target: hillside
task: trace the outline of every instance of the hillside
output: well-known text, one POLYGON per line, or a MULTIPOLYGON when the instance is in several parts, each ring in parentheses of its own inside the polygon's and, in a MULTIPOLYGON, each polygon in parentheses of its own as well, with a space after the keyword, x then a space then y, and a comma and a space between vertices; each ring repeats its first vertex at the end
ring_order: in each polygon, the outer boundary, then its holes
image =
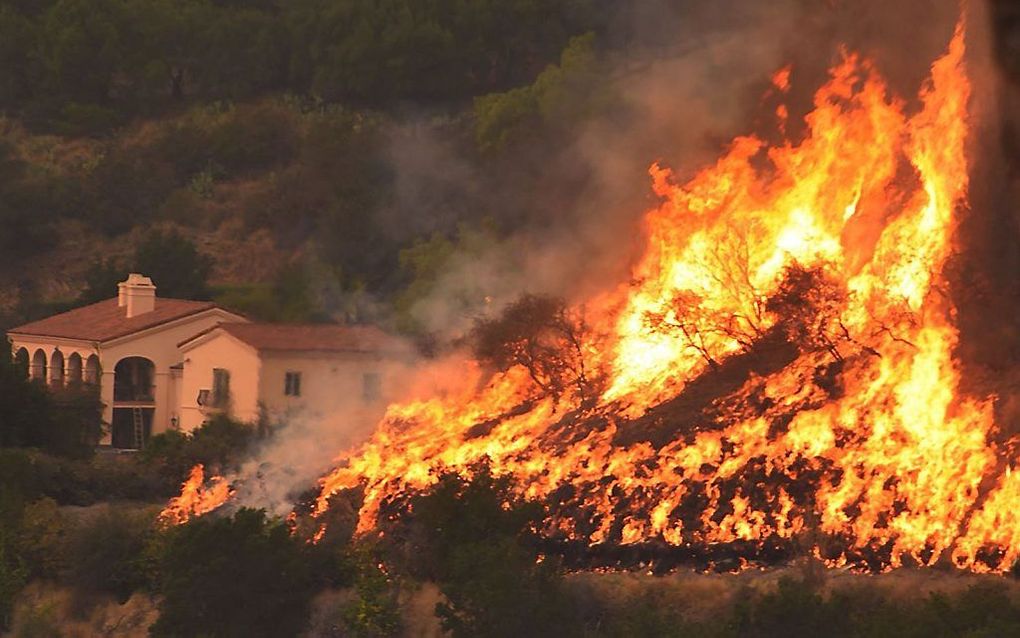
MULTIPOLYGON (((189 2, 177 7, 154 0, 106 0, 85 14, 79 2, 2 2, 0 32, 19 33, 2 51, 7 71, 0 84, 0 189, 4 190, 0 314, 7 325, 74 303, 86 282, 105 266, 126 269, 138 244, 152 227, 179 232, 211 259, 212 293, 249 308, 278 304, 280 288, 304 287, 312 300, 293 315, 348 320, 386 320, 413 332, 447 325, 484 307, 486 298, 504 302, 526 285, 561 295, 586 281, 586 255, 601 254, 599 275, 620 270, 635 248, 622 241, 648 202, 644 169, 657 156, 691 168, 757 115, 761 79, 773 68, 817 43, 802 35, 802 26, 844 21, 843 8, 799 6, 799 18, 736 3, 728 16, 702 9, 693 20, 685 2, 616 9, 600 2, 486 3, 470 11, 440 2, 382 5, 363 2, 225 3, 189 2), (773 30, 778 25, 802 39, 768 49, 748 63, 747 41, 733 42, 733 34, 773 30), (467 278, 459 270, 484 251, 486 264, 467 278), (714 66, 709 86, 696 69, 714 66)), ((1000 1, 995 14, 995 49, 1004 77, 1019 78, 1015 11, 1000 1)), ((1006 154, 1017 157, 1017 124, 1008 120, 1017 89, 1006 88, 1006 154)), ((807 57, 799 63, 806 81, 817 73, 807 57)), ((860 34, 832 29, 832 37, 854 42, 860 34)))

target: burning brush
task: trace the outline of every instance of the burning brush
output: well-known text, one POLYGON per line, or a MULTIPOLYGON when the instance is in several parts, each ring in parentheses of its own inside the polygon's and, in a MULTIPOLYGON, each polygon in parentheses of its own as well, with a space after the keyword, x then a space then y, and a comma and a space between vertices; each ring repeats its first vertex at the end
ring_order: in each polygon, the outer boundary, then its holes
MULTIPOLYGON (((313 515, 327 512, 332 496, 352 490, 362 495, 357 530, 371 532, 413 493, 432 484, 437 467, 466 473, 484 458, 496 474, 510 475, 522 496, 543 501, 549 509, 541 531, 552 546, 578 564, 644 562, 651 554, 668 564, 773 561, 798 553, 868 570, 946 563, 974 571, 1006 571, 1020 556, 1020 521, 1010 511, 1020 492, 1011 445, 998 441, 990 398, 961 396, 954 311, 942 273, 953 250, 958 215, 967 209, 970 84, 966 73, 964 29, 961 24, 919 95, 916 112, 892 95, 869 61, 848 53, 816 94, 803 140, 773 146, 753 135, 736 138, 723 158, 681 186, 668 169, 652 166, 653 188, 663 202, 645 217, 647 248, 629 282, 586 302, 582 312, 532 300, 496 326, 506 348, 484 355, 489 365, 471 364, 435 398, 391 406, 372 438, 323 477, 313 515)), ((204 490, 186 490, 167 510, 175 523, 208 510, 231 496, 221 481, 204 490)), ((790 68, 773 78, 781 93, 790 85, 790 68)), ((779 127, 785 131, 787 110, 778 110, 779 127)))

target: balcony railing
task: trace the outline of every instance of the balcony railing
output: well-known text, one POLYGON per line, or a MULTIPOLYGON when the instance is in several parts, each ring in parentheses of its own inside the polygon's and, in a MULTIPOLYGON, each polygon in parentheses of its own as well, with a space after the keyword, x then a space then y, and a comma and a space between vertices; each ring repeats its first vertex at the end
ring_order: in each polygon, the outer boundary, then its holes
POLYGON ((144 386, 124 384, 120 385, 115 384, 114 391, 114 401, 119 402, 142 403, 151 403, 155 401, 155 385, 144 385, 144 386))

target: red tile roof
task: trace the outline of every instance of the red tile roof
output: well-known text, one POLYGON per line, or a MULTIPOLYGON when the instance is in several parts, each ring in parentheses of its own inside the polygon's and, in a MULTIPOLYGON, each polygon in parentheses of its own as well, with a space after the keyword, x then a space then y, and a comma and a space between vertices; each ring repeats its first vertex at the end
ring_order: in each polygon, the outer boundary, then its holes
POLYGON ((217 327, 260 351, 310 351, 333 352, 400 352, 408 349, 403 342, 374 326, 357 326, 326 324, 278 324, 256 323, 224 323, 217 327))
POLYGON ((130 318, 126 317, 125 308, 118 306, 117 298, 106 300, 22 325, 7 331, 16 334, 55 337, 100 342, 108 341, 218 307, 212 302, 185 300, 157 297, 154 310, 130 318))

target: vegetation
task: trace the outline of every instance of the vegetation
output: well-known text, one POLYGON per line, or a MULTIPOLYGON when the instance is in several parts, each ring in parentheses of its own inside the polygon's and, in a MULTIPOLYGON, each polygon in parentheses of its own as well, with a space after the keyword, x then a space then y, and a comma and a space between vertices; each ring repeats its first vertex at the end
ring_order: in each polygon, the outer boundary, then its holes
MULTIPOLYGON (((477 316, 488 293, 479 277, 448 281, 446 274, 496 252, 524 225, 546 228, 589 179, 572 154, 584 121, 621 112, 608 61, 619 52, 605 25, 634 18, 633 4, 583 0, 0 0, 0 274, 6 294, 0 322, 4 326, 109 297, 129 270, 152 276, 162 296, 214 300, 260 320, 301 322, 393 317, 394 328, 420 337, 436 326, 429 303, 438 297, 459 316, 477 316), (255 274, 260 253, 245 253, 239 268, 213 236, 265 237, 276 263, 255 274), (53 299, 34 274, 48 269, 85 289, 78 299, 53 299), (61 239, 80 234, 102 250, 98 261, 61 239), (416 136, 421 123, 444 143, 439 153, 416 136), (553 203, 535 206, 531 194, 555 184, 553 203), (451 179, 443 151, 471 168, 451 179), (411 162, 434 171, 415 183, 411 162)), ((442 472, 433 487, 388 506, 384 537, 351 539, 358 494, 317 520, 300 513, 293 524, 256 510, 219 512, 168 530, 157 523, 156 512, 197 463, 227 471, 260 442, 258 428, 220 417, 191 434, 170 432, 153 437, 142 454, 112 458, 92 453, 102 430, 98 398, 81 387, 57 391, 29 379, 0 345, 0 632, 10 627, 27 585, 46 581, 71 591, 81 608, 145 594, 160 602, 153 636, 296 636, 306 627, 316 595, 335 588, 347 592, 331 632, 356 636, 392 636, 409 626, 405 595, 425 582, 439 588, 434 620, 453 636, 688 636, 738 638, 782 636, 1003 636, 1020 634, 1020 604, 1009 576, 939 593, 892 596, 877 585, 824 587, 812 578, 789 578, 751 589, 739 585, 705 615, 660 579, 632 594, 598 590, 599 575, 567 575, 536 539, 544 504, 521 499, 509 480, 478 466, 469 477, 442 472), (307 543, 322 521, 330 524, 319 544, 307 543)), ((744 315, 699 323, 685 312, 698 298, 676 298, 672 314, 647 318, 665 330, 680 331, 709 366, 720 365, 712 339, 724 334, 748 346, 761 338, 763 312, 788 318, 775 329, 804 350, 828 351, 836 359, 852 344, 830 310, 844 292, 818 270, 791 269, 777 295, 763 300, 740 262, 724 265, 734 298, 749 300, 744 315)), ((587 326, 560 298, 529 294, 472 326, 467 342, 494 371, 523 365, 539 394, 595 396, 599 381, 579 347, 587 326)), ((1020 78, 1016 14, 1008 0, 997 0, 996 49, 1007 77, 1020 78)), ((57 635, 60 624, 45 606, 18 626, 23 635, 57 635)), ((1020 158, 1016 124, 1004 126, 1006 152, 1020 158)))
POLYGON ((587 329, 582 317, 568 308, 563 300, 545 296, 525 295, 509 305, 497 318, 477 320, 469 336, 475 357, 501 371, 520 365, 527 370, 533 382, 541 392, 558 397, 572 387, 582 399, 592 398, 596 395, 597 385, 591 365, 586 363, 583 346, 587 329))
POLYGON ((308 620, 310 599, 317 587, 312 552, 304 542, 293 537, 281 521, 267 519, 263 511, 242 509, 230 518, 201 518, 187 525, 170 530, 164 539, 159 559, 158 590, 161 596, 159 621, 150 629, 153 636, 283 636, 296 635, 308 620))
POLYGON ((495 478, 485 466, 477 468, 471 481, 452 473, 441 476, 436 486, 412 501, 411 509, 421 545, 412 549, 413 569, 427 579, 437 582, 446 600, 436 606, 436 614, 452 636, 512 636, 569 633, 572 618, 569 601, 563 593, 554 560, 542 561, 530 538, 540 521, 544 510, 535 503, 520 500, 511 492, 512 484, 508 478, 495 478))
POLYGON ((19 592, 29 581, 48 580, 69 590, 81 611, 108 600, 122 602, 135 593, 157 594, 158 618, 150 633, 159 636, 297 636, 309 623, 314 596, 333 587, 349 588, 351 595, 334 616, 334 630, 353 636, 372 637, 397 635, 410 619, 401 595, 423 582, 435 582, 443 596, 434 609, 438 623, 453 636, 558 635, 600 637, 692 636, 716 638, 942 636, 1006 636, 1020 632, 1020 604, 1015 583, 1004 578, 979 579, 929 594, 889 594, 880 580, 825 586, 824 574, 797 576, 793 569, 772 585, 745 586, 760 576, 733 576, 726 593, 707 600, 700 590, 685 593, 671 577, 630 577, 594 574, 566 577, 552 557, 542 554, 534 532, 544 510, 541 504, 520 499, 507 478, 493 476, 483 464, 468 477, 442 473, 433 487, 413 497, 387 524, 386 535, 376 541, 329 535, 320 544, 311 544, 285 522, 245 508, 231 515, 212 514, 169 529, 156 524, 158 506, 104 505, 78 512, 61 507, 57 499, 46 497, 32 476, 20 480, 7 456, 0 462, 0 621, 9 627, 16 606, 20 633, 38 625, 44 634, 60 627, 60 612, 45 605, 35 610, 18 606, 19 592), (622 579, 632 584, 623 589, 608 582, 622 579))
POLYGON ((9 446, 34 447, 59 455, 75 458, 85 458, 91 455, 102 433, 101 404, 95 393, 81 387, 71 387, 52 393, 41 382, 29 380, 25 369, 12 358, 10 343, 4 338, 0 342, 0 447, 9 446))

